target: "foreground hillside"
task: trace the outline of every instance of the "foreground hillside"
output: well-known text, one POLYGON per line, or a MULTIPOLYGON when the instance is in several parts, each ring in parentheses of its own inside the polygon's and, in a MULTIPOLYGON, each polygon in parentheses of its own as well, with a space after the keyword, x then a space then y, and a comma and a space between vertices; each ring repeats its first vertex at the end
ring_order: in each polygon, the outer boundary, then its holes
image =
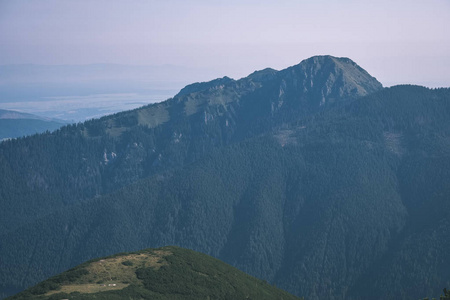
POLYGON ((378 82, 348 59, 316 57, 279 72, 267 68, 238 81, 226 78, 186 87, 174 98, 160 104, 65 128, 56 133, 8 142, 0 146, 0 166, 5 175, 0 179, 2 199, 0 246, 0 280, 4 294, 11 294, 89 259, 114 253, 168 245, 177 245, 212 255, 252 275, 268 281, 294 294, 311 299, 414 299, 421 295, 438 295, 443 287, 450 286, 449 254, 450 216, 450 90, 405 86, 382 89, 378 82))
POLYGON ((92 260, 63 273, 53 277, 9 299, 13 300, 26 299, 69 299, 73 300, 88 299, 186 299, 282 299, 286 300, 298 298, 274 287, 263 281, 252 277, 218 260, 203 254, 189 250, 176 247, 165 247, 157 249, 148 249, 131 253, 123 253, 105 258, 92 260))

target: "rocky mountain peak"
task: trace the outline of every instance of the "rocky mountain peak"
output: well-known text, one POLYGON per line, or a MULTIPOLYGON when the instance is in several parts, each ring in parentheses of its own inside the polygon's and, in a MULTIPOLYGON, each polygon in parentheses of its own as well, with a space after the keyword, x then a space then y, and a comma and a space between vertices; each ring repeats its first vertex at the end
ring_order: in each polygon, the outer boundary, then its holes
POLYGON ((285 80, 289 81, 297 91, 314 95, 316 100, 319 101, 316 105, 322 105, 328 102, 333 102, 339 99, 352 99, 363 96, 381 89, 383 85, 349 58, 340 58, 327 55, 328 56, 315 56, 308 59, 304 60, 299 64, 282 71, 285 80))

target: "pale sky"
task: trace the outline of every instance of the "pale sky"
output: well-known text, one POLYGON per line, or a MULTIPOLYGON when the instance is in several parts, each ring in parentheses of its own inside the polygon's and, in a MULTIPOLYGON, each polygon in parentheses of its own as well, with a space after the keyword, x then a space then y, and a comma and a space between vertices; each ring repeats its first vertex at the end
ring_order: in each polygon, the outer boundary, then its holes
POLYGON ((243 77, 256 70, 268 67, 283 69, 311 56, 326 54, 349 57, 387 86, 402 83, 422 84, 428 86, 450 86, 450 0, 382 0, 374 1, 358 0, 279 1, 257 0, 196 0, 192 1, 180 0, 94 0, 0 0, 0 64, 76 64, 111 63, 141 65, 157 65, 168 64, 180 66, 216 69, 217 77, 226 75, 235 78, 243 77))

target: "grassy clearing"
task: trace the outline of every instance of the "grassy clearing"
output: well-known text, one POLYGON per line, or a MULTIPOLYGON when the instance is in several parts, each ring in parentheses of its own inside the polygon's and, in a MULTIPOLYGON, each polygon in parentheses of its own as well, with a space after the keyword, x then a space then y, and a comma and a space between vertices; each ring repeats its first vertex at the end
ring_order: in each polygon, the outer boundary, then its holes
POLYGON ((127 129, 126 127, 113 127, 115 128, 110 128, 106 129, 107 134, 108 134, 112 137, 118 137, 122 135, 127 129))
POLYGON ((163 123, 167 122, 170 118, 168 110, 162 105, 153 105, 149 107, 144 109, 140 109, 137 113, 138 113, 138 124, 146 126, 150 128, 153 128, 163 123))
POLYGON ((120 290, 125 288, 129 286, 131 284, 115 283, 111 281, 105 284, 83 284, 69 285, 61 286, 61 289, 56 291, 52 291, 47 293, 46 296, 49 296, 53 294, 64 293, 70 294, 70 293, 74 292, 78 292, 84 294, 88 294, 100 292, 116 290, 120 290), (116 284, 116 286, 110 286, 107 284, 116 284))
POLYGON ((145 253, 123 255, 107 258, 92 262, 84 268, 88 271, 88 274, 84 275, 73 283, 62 284, 60 289, 47 292, 45 295, 49 296, 56 293, 64 292, 69 294, 73 292, 88 293, 94 293, 113 290, 120 290, 126 288, 131 284, 136 285, 142 285, 142 283, 136 276, 136 270, 139 268, 150 268, 157 270, 163 266, 168 264, 164 257, 171 255, 171 252, 162 250, 156 250, 151 252, 145 253))

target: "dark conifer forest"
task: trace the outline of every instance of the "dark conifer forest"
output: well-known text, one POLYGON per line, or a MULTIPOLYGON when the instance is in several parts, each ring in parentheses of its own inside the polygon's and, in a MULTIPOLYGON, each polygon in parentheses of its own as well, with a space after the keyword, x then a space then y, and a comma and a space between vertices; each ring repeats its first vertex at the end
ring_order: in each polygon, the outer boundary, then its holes
POLYGON ((441 294, 444 287, 450 287, 450 200, 450 88, 430 89, 418 86, 403 85, 386 88, 350 59, 319 55, 281 71, 264 69, 239 80, 224 78, 188 86, 168 101, 77 124, 68 125, 56 131, 2 142, 0 148, 0 287, 2 297, 9 296, 87 260, 120 252, 175 245, 211 255, 293 294, 308 299, 416 299, 441 294))

